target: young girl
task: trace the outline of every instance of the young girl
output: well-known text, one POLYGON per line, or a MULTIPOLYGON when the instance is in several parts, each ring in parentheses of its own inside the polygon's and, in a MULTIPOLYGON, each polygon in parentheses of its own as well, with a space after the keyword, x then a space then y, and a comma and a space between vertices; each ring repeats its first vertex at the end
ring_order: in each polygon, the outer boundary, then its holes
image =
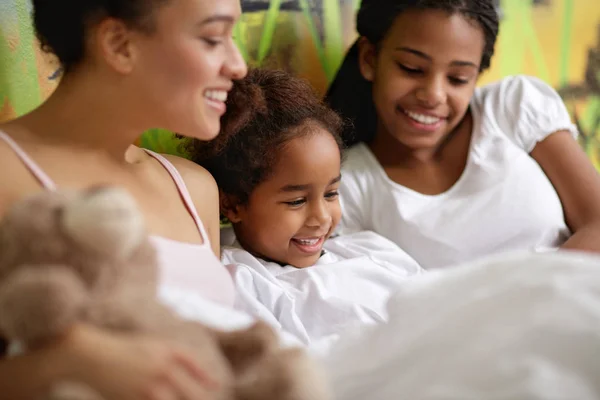
POLYGON ((493 0, 363 0, 357 18, 357 27, 361 37, 349 52, 328 94, 328 102, 344 116, 353 119, 357 136, 364 141, 348 151, 340 193, 343 209, 343 232, 368 229, 378 232, 402 247, 425 268, 443 267, 492 253, 518 249, 534 250, 559 247, 595 251, 600 250, 600 179, 576 141, 577 132, 559 96, 551 87, 537 79, 523 76, 509 77, 489 86, 475 89, 479 75, 489 67, 498 31, 498 17, 493 0))
MULTIPOLYGON (((175 310, 200 298, 233 307, 234 288, 229 275, 218 259, 219 243, 218 192, 213 180, 205 170, 184 159, 162 156, 130 145, 147 129, 161 127, 203 140, 210 140, 219 132, 225 99, 233 81, 245 76, 246 66, 231 37, 233 27, 241 12, 239 0, 76 0, 33 0, 35 30, 43 46, 58 57, 64 72, 58 87, 46 102, 30 113, 0 126, 0 194, 0 217, 11 204, 29 194, 58 187, 85 188, 98 185, 117 185, 129 191, 140 205, 160 257, 161 279, 160 298, 175 310)), ((114 335, 86 326, 75 326, 64 338, 23 355, 0 361, 0 392, 3 398, 25 400, 37 398, 54 382, 66 379, 80 380, 97 388, 104 398, 128 400, 142 399, 203 399, 207 386, 206 374, 186 352, 170 343, 135 335, 114 335)))
POLYGON ((359 232, 351 235, 330 239, 339 221, 341 214, 338 198, 338 189, 340 181, 341 143, 339 132, 342 126, 342 120, 317 98, 307 83, 282 71, 252 70, 244 80, 235 83, 227 102, 228 110, 223 116, 221 134, 210 143, 194 142, 190 148, 192 159, 209 170, 215 178, 221 193, 221 211, 233 224, 236 240, 233 246, 222 248, 222 262, 228 265, 236 283, 237 293, 236 307, 274 323, 307 343, 326 337, 332 338, 355 324, 386 321, 385 301, 405 278, 420 272, 420 267, 393 243, 371 232, 359 232))

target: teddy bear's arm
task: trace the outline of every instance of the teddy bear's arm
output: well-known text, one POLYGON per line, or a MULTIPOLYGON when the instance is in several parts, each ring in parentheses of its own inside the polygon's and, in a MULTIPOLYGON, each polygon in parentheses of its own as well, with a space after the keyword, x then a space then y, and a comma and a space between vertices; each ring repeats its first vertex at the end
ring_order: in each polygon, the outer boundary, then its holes
POLYGON ((70 268, 58 265, 52 265, 44 266, 42 272, 39 265, 33 266, 23 265, 12 274, 4 279, 0 287, 0 330, 7 340, 17 340, 29 347, 50 339, 64 332, 76 321, 80 312, 89 300, 87 292, 82 283, 70 268))

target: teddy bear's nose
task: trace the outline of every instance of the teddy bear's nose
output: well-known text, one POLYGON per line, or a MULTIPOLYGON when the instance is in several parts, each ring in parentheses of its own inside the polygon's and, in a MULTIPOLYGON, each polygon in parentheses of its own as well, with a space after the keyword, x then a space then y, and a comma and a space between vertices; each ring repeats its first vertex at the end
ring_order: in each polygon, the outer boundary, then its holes
POLYGON ((98 210, 103 209, 107 217, 116 216, 117 213, 126 214, 132 212, 129 210, 136 210, 138 206, 136 202, 127 190, 119 187, 107 185, 98 185, 85 190, 81 199, 81 203, 89 204, 88 206, 98 210))
POLYGON ((87 189, 85 193, 88 196, 94 196, 110 190, 112 189, 112 187, 108 185, 97 185, 87 189))
POLYGON ((126 190, 107 186, 90 189, 82 197, 65 208, 62 217, 63 228, 76 242, 90 249, 103 253, 110 254, 116 257, 128 257, 140 244, 144 240, 145 232, 143 217, 139 211, 135 201, 126 190))

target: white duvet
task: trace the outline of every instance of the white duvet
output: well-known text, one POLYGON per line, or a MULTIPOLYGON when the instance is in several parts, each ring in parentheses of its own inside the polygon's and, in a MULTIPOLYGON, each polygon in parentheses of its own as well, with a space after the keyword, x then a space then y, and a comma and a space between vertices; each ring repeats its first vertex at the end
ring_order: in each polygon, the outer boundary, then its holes
MULTIPOLYGON (((348 332, 340 340, 333 343, 314 343, 309 348, 326 366, 337 400, 455 399, 459 400, 526 399, 579 400, 600 399, 600 259, 575 253, 528 254, 498 256, 462 266, 421 275, 402 285, 387 305, 388 323, 368 326, 348 332)), ((252 320, 249 316, 208 303, 192 294, 163 287, 161 298, 184 316, 227 329, 248 325, 252 320)), ((283 340, 290 344, 297 343, 292 335, 282 332, 283 340)))

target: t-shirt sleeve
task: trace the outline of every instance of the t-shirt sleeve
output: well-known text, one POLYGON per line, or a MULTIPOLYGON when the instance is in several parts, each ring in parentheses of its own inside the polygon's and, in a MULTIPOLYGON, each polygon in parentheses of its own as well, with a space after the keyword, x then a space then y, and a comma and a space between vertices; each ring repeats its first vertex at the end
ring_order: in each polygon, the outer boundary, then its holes
POLYGON ((565 105, 558 93, 549 85, 543 81, 534 77, 520 75, 506 78, 482 89, 484 98, 483 103, 483 112, 489 117, 495 119, 500 129, 516 144, 528 153, 532 151, 538 143, 542 141, 550 135, 559 131, 569 131, 575 140, 579 133, 572 121, 565 105))

